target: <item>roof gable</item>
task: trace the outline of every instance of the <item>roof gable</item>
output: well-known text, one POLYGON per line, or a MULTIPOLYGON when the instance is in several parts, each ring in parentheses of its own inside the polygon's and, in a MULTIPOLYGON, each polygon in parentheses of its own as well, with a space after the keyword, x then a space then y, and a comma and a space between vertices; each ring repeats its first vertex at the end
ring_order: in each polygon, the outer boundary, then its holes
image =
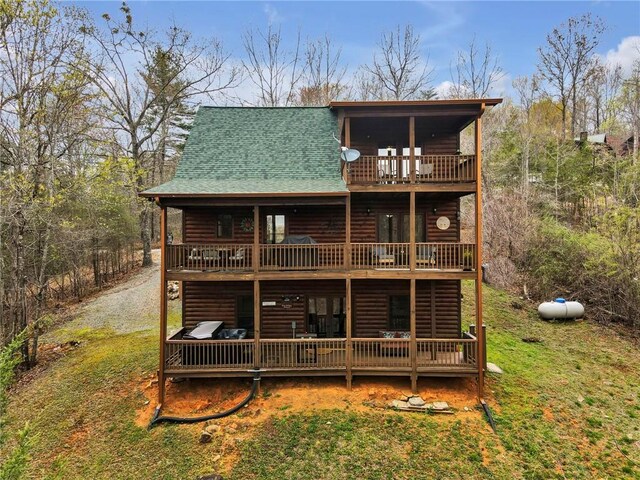
POLYGON ((334 138, 338 128, 335 114, 327 107, 314 108, 304 107, 269 108, 234 107, 201 107, 197 114, 173 180, 145 191, 145 195, 269 193, 314 193, 343 192, 347 190, 340 172, 339 148, 334 138))

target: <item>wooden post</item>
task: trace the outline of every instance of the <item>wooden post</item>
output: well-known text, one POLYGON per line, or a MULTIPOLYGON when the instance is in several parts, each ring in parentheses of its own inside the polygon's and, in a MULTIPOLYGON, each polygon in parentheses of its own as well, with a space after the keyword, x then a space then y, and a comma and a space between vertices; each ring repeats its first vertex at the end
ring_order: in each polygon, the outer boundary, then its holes
POLYGON ((167 212, 166 207, 161 206, 160 221, 161 252, 160 271, 160 347, 159 358, 158 381, 158 402, 160 406, 164 403, 165 391, 165 377, 164 373, 165 367, 165 343, 167 332, 167 319, 168 301, 166 275, 166 264, 167 212))
POLYGON ((254 364, 255 368, 261 368, 260 342, 261 320, 261 304, 260 281, 256 279, 254 282, 253 294, 254 312, 254 364))
POLYGON ((351 268, 352 260, 351 229, 351 202, 350 193, 346 196, 345 217, 345 232, 344 267, 348 272, 351 268))
POLYGON ((345 321, 346 325, 346 373, 347 387, 350 391, 352 387, 352 358, 353 354, 352 347, 352 301, 351 278, 346 278, 346 300, 345 298, 346 316, 345 321))
POLYGON ((416 183, 416 176, 415 153, 415 117, 411 116, 409 119, 409 133, 410 165, 410 179, 411 183, 416 183))
MULTIPOLYGON (((345 147, 350 148, 351 142, 351 134, 350 121, 350 117, 345 117, 344 122, 344 130, 345 132, 344 137, 345 147)), ((345 161, 345 181, 348 185, 350 183, 348 165, 345 161)))
POLYGON ((478 352, 477 356, 478 368, 478 395, 479 399, 483 399, 484 387, 484 367, 482 359, 484 358, 484 338, 482 302, 482 241, 483 237, 482 232, 482 178, 481 174, 482 136, 482 129, 481 116, 486 105, 482 104, 481 111, 475 121, 475 143, 476 165, 476 189, 475 198, 476 226, 475 231, 476 251, 475 266, 476 270, 475 289, 476 318, 477 332, 477 348, 478 352))
POLYGON ((412 278, 410 281, 410 350, 411 372, 411 385, 412 393, 417 394, 417 360, 416 317, 416 279, 412 278))
POLYGON ((410 244, 409 248, 410 262, 410 271, 416 271, 416 252, 417 254, 416 245, 416 193, 413 189, 410 193, 410 244))
POLYGON ((258 273, 260 266, 260 260, 261 256, 260 247, 260 238, 259 231, 260 221, 259 206, 255 204, 254 209, 253 245, 252 265, 254 273, 258 273))

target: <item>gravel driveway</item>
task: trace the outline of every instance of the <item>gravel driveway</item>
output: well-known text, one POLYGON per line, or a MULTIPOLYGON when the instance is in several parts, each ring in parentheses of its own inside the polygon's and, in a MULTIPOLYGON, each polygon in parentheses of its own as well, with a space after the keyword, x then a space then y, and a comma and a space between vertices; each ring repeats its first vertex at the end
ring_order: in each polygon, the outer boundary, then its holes
POLYGON ((74 331, 86 329, 109 329, 117 333, 125 333, 152 329, 158 327, 159 309, 159 295, 158 291, 160 281, 159 262, 160 250, 153 250, 154 265, 143 269, 125 282, 93 298, 82 303, 73 314, 73 319, 64 323, 61 327, 50 332, 41 337, 44 343, 67 341, 66 337, 74 331))

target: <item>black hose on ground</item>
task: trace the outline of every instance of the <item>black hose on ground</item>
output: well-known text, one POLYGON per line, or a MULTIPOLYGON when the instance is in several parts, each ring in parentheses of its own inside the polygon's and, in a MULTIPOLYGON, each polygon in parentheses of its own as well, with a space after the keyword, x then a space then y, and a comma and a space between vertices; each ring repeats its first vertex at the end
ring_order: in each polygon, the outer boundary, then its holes
POLYGON ((254 375, 251 389, 249 393, 240 403, 229 409, 218 413, 197 417, 186 417, 164 416, 160 416, 161 406, 156 407, 154 414, 149 424, 148 429, 150 429, 156 425, 162 423, 187 424, 192 424, 225 417, 234 414, 250 402, 256 395, 260 382, 260 372, 256 370, 251 371, 254 375))
POLYGON ((490 409, 486 402, 483 400, 481 400, 481 405, 487 417, 489 423, 494 433, 497 433, 495 421, 494 420, 490 409))

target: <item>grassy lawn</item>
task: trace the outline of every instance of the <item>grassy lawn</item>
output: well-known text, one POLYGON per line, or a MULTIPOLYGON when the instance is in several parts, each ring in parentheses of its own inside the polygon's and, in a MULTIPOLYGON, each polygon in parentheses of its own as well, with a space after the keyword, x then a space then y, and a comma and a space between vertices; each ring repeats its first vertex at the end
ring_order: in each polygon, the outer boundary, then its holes
MULTIPOLYGON (((246 424, 242 418, 260 414, 255 404, 224 424, 226 431, 238 431, 214 438, 212 444, 198 444, 200 426, 164 426, 147 431, 137 417, 147 399, 146 386, 157 362, 157 331, 115 336, 108 331, 76 331, 74 336, 82 345, 48 367, 33 381, 12 393, 9 422, 15 430, 28 420, 36 434, 28 478, 188 479, 216 471, 231 479, 303 479, 532 478, 640 478, 640 353, 637 347, 608 330, 588 322, 553 324, 538 321, 533 313, 511 308, 512 297, 506 293, 486 288, 485 321, 488 325, 489 359, 504 368, 503 376, 488 376, 488 402, 494 411, 499 433, 494 436, 479 412, 462 412, 442 417, 390 412, 379 409, 351 408, 342 405, 298 411, 283 408, 246 424), (538 337, 540 343, 524 343, 523 337, 538 337)), ((465 298, 472 298, 471 285, 465 285, 465 298)), ((472 306, 465 302, 466 319, 471 317, 472 306)), ((270 392, 264 391, 261 400, 268 404, 270 392)))

